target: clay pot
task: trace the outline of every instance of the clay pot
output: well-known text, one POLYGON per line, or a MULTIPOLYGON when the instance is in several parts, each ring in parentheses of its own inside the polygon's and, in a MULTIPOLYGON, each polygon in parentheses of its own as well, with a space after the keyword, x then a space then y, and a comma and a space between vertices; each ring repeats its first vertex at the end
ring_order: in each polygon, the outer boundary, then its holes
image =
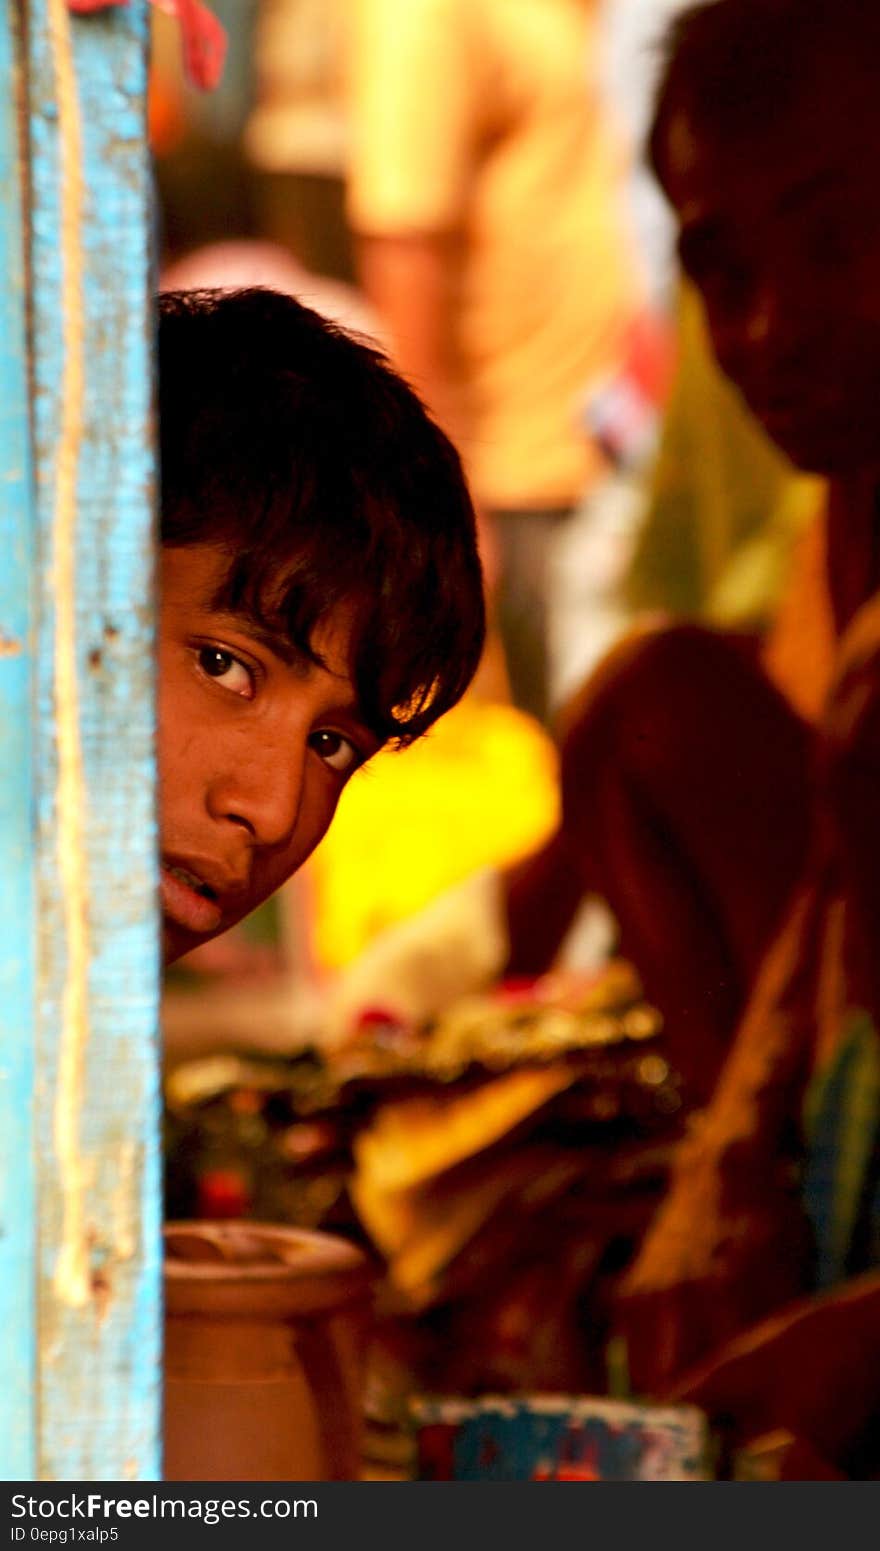
POLYGON ((358 1479, 362 1370, 369 1311, 371 1274, 365 1257, 347 1242, 324 1234, 247 1221, 171 1223, 165 1229, 165 1478, 169 1480, 345 1480, 358 1479))

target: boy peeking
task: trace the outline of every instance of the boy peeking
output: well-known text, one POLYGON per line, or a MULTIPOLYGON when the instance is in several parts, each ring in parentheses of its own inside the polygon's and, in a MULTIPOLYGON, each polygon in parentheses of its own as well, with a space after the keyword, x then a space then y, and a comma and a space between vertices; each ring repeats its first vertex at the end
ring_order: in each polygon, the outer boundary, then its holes
POLYGON ((483 596, 472 506, 456 452, 409 388, 368 345, 347 335, 289 297, 264 291, 167 293, 160 300, 159 363, 162 472, 159 649, 159 741, 163 944, 167 963, 234 925, 273 893, 301 866, 324 835, 348 778, 382 746, 412 743, 461 698, 479 662, 484 632, 483 596))

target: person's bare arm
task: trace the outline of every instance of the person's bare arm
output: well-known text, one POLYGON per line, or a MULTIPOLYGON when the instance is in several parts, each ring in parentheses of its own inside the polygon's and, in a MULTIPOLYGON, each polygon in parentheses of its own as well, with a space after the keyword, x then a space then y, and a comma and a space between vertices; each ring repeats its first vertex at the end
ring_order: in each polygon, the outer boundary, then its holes
POLYGON ((727 1427, 732 1444, 739 1446, 779 1428, 809 1442, 821 1457, 841 1465, 866 1424, 880 1409, 880 1273, 871 1272, 822 1297, 796 1302, 728 1343, 705 1364, 685 1377, 674 1398, 701 1406, 712 1419, 727 1427))
POLYGON ((388 328, 396 365, 419 392, 445 430, 462 450, 466 449, 468 425, 465 390, 455 350, 454 287, 456 238, 440 232, 374 236, 362 235, 357 240, 358 263, 363 289, 388 328))
MULTIPOLYGON (((467 468, 471 431, 467 389, 455 346, 455 277, 458 271, 456 252, 459 239, 452 233, 430 232, 394 235, 360 235, 357 240, 357 259, 362 288, 387 327, 396 367, 409 380, 458 449, 467 468)), ((490 595, 497 576, 497 549, 489 516, 480 507, 476 491, 475 495, 481 557, 490 595)))

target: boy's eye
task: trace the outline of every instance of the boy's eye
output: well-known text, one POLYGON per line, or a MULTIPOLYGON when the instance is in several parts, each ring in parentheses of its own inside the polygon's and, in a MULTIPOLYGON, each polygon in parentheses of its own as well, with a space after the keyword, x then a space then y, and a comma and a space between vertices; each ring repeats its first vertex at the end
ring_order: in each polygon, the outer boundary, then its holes
POLYGON ((323 761, 332 769, 338 773, 348 775, 362 762, 361 754, 350 741, 341 734, 331 730, 321 730, 311 735, 310 745, 323 761))
POLYGON ((223 687, 244 698, 251 698, 254 686, 252 673, 240 660, 227 650, 216 647, 202 647, 198 653, 198 660, 201 670, 209 677, 221 683, 223 687))

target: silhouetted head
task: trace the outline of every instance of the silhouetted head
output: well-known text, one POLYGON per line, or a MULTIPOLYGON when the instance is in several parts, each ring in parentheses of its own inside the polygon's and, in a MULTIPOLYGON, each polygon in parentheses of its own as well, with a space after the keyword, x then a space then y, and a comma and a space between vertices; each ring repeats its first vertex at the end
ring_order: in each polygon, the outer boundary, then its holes
POLYGON ((873 0, 715 0, 682 13, 671 28, 650 143, 651 161, 680 218, 680 259, 704 298, 711 337, 720 363, 774 441, 801 467, 832 475, 880 466, 880 200, 877 193, 880 146, 880 8, 873 0))

